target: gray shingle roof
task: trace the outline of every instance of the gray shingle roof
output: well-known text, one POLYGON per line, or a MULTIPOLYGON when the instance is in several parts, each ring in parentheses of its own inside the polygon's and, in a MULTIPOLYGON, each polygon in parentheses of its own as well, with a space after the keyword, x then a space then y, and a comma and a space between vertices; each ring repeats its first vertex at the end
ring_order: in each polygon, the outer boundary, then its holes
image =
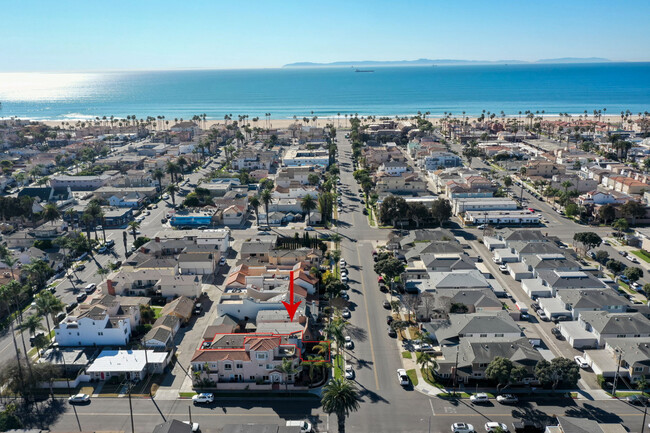
POLYGON ((601 334, 645 334, 650 333, 650 320, 646 318, 640 313, 609 313, 602 311, 588 311, 580 314, 580 318, 585 322, 590 324, 592 328, 601 334))

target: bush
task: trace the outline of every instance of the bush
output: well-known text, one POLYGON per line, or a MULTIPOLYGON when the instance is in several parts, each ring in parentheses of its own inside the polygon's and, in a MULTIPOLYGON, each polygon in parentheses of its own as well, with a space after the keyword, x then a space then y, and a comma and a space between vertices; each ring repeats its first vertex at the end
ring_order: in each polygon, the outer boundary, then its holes
POLYGON ((597 382, 600 387, 604 389, 606 381, 603 375, 601 374, 600 374, 596 376, 597 382))
POLYGON ((46 240, 38 240, 34 242, 34 247, 43 250, 51 249, 53 245, 52 246, 52 241, 48 239, 44 239, 46 240))
POLYGON ((23 426, 19 418, 14 414, 7 411, 2 411, 4 412, 0 412, 0 431, 6 431, 23 428, 23 426))

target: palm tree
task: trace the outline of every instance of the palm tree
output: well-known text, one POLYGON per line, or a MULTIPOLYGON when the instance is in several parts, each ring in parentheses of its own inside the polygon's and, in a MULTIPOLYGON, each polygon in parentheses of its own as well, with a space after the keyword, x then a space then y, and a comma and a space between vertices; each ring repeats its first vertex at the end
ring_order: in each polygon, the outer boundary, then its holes
POLYGON ((329 339, 334 341, 336 344, 336 354, 339 366, 341 362, 341 349, 345 343, 345 332, 346 322, 339 318, 333 320, 326 326, 325 331, 329 339))
POLYGON ((154 170, 152 176, 156 179, 158 183, 159 191, 162 192, 162 180, 164 177, 164 172, 160 169, 158 168, 154 170))
POLYGON ((269 189, 265 189, 262 193, 261 195, 261 199, 264 204, 266 213, 266 223, 268 227, 269 225, 269 205, 272 201, 272 195, 270 190, 269 189))
POLYGON ((49 316, 52 312, 52 307, 54 303, 53 299, 58 300, 51 292, 45 291, 35 297, 36 309, 39 316, 45 316, 48 332, 48 337, 51 333, 51 329, 49 320, 49 316))
POLYGON ((167 192, 169 193, 172 200, 172 203, 174 207, 176 206, 175 203, 175 193, 179 191, 179 187, 175 184, 169 184, 166 189, 167 192))
POLYGON ((568 192, 568 188, 574 185, 569 181, 568 180, 563 182, 562 181, 561 185, 564 189, 564 193, 565 197, 567 196, 568 192))
POLYGON ((249 199, 249 206, 253 207, 255 209, 257 225, 259 228, 259 213, 260 201, 258 197, 254 196, 249 199))
POLYGON ((421 366, 421 370, 426 372, 427 376, 431 379, 431 372, 437 369, 437 365, 436 361, 432 358, 430 354, 425 352, 417 352, 416 357, 416 363, 421 366))
POLYGON ((341 433, 345 432, 345 418, 353 411, 358 411, 360 398, 356 386, 346 379, 338 378, 332 378, 323 388, 323 392, 321 401, 323 409, 327 414, 336 413, 338 421, 338 431, 341 433))
POLYGON ((35 335, 36 330, 40 330, 44 329, 42 323, 42 318, 38 315, 30 315, 18 326, 21 336, 24 353, 27 358, 27 364, 30 376, 33 382, 33 374, 31 366, 32 364, 29 358, 28 351, 26 347, 24 336, 24 331, 28 331, 31 336, 35 335))
POLYGON ((18 260, 14 257, 10 250, 4 245, 0 244, 0 261, 4 262, 10 269, 11 275, 13 280, 15 280, 14 271, 14 267, 18 260))
POLYGON ((139 227, 140 227, 140 223, 136 221, 131 221, 128 225, 128 226, 132 233, 133 239, 134 237, 134 243, 137 238, 137 234, 136 232, 139 227))
POLYGON ((310 225, 310 214, 312 210, 316 208, 317 204, 313 197, 309 194, 307 194, 302 198, 301 203, 301 207, 303 211, 303 212, 307 214, 307 225, 310 225))
POLYGON ((44 208, 43 212, 43 216, 46 222, 51 222, 54 226, 54 221, 55 221, 59 218, 61 214, 57 208, 54 204, 47 204, 44 208))
POLYGON ((74 229, 76 221, 78 218, 78 213, 72 207, 64 212, 65 217, 67 218, 68 222, 72 228, 73 229, 74 229))
POLYGON ((285 375, 284 381, 285 385, 285 390, 288 390, 288 387, 289 375, 292 375, 298 372, 298 369, 295 368, 292 360, 285 358, 283 358, 282 363, 282 365, 278 367, 278 370, 285 375))
POLYGON ((170 173, 171 181, 173 182, 177 181, 177 174, 180 170, 178 165, 172 161, 168 161, 166 167, 166 171, 169 175, 170 173))

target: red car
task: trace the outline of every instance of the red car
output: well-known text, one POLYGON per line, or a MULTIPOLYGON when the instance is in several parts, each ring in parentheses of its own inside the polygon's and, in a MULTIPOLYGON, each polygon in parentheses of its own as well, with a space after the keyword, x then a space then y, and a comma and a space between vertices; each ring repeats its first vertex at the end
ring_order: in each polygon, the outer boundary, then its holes
POLYGON ((378 283, 382 284, 383 282, 384 284, 384 280, 382 276, 379 276, 378 279, 378 283))
POLYGON ((535 211, 536 210, 532 208, 528 208, 528 212, 529 211, 534 213, 535 211))

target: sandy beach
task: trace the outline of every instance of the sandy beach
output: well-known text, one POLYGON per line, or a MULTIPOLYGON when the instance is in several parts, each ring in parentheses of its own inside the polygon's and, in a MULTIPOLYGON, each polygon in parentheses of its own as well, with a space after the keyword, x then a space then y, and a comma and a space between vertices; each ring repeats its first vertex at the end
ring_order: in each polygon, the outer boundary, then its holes
MULTIPOLYGON (((315 124, 311 117, 308 123, 303 122, 301 118, 295 119, 280 118, 282 119, 270 119, 270 128, 275 129, 282 129, 287 128, 294 123, 298 123, 302 126, 315 126, 322 127, 331 122, 335 127, 342 128, 350 127, 350 117, 347 118, 342 115, 340 118, 335 117, 317 118, 315 124)), ((600 121, 614 125, 620 124, 621 120, 620 115, 602 115, 600 121)), ((204 126, 209 129, 214 126, 225 125, 224 119, 207 119, 204 126)), ((267 121, 261 117, 256 123, 249 119, 248 124, 252 127, 267 128, 267 121)), ((566 117, 562 117, 555 115, 544 115, 542 120, 549 121, 567 121, 566 117)), ((45 120, 40 122, 50 126, 61 126, 61 121, 57 120, 45 120)), ((427 120, 431 121, 434 125, 438 125, 443 117, 427 116, 427 120)), ((526 118, 522 113, 522 116, 506 116, 505 121, 512 119, 518 119, 523 122, 527 122, 526 118)), ((362 120, 362 124, 367 124, 374 122, 364 115, 357 116, 362 120)), ((67 121, 71 126, 77 123, 77 121, 88 122, 88 119, 68 119, 67 121)), ((584 115, 582 118, 577 114, 572 116, 567 120, 571 121, 584 120, 584 115)), ((376 122, 382 117, 386 117, 390 119, 395 119, 394 115, 390 116, 373 116, 376 122)), ((471 123, 477 120, 477 117, 468 116, 467 119, 471 123)), ((594 119, 593 115, 590 115, 585 119, 592 122, 594 119)), ((494 120, 498 121, 503 120, 499 115, 494 120)), ((631 119, 636 120, 639 116, 633 115, 631 119)), ((463 116, 454 116, 455 119, 459 119, 463 116)), ((409 115, 405 117, 411 118, 413 116, 409 115)), ((227 122, 232 124, 232 119, 227 122)), ((202 121, 200 127, 204 127, 202 121)), ((170 122, 169 127, 173 124, 170 122)))

